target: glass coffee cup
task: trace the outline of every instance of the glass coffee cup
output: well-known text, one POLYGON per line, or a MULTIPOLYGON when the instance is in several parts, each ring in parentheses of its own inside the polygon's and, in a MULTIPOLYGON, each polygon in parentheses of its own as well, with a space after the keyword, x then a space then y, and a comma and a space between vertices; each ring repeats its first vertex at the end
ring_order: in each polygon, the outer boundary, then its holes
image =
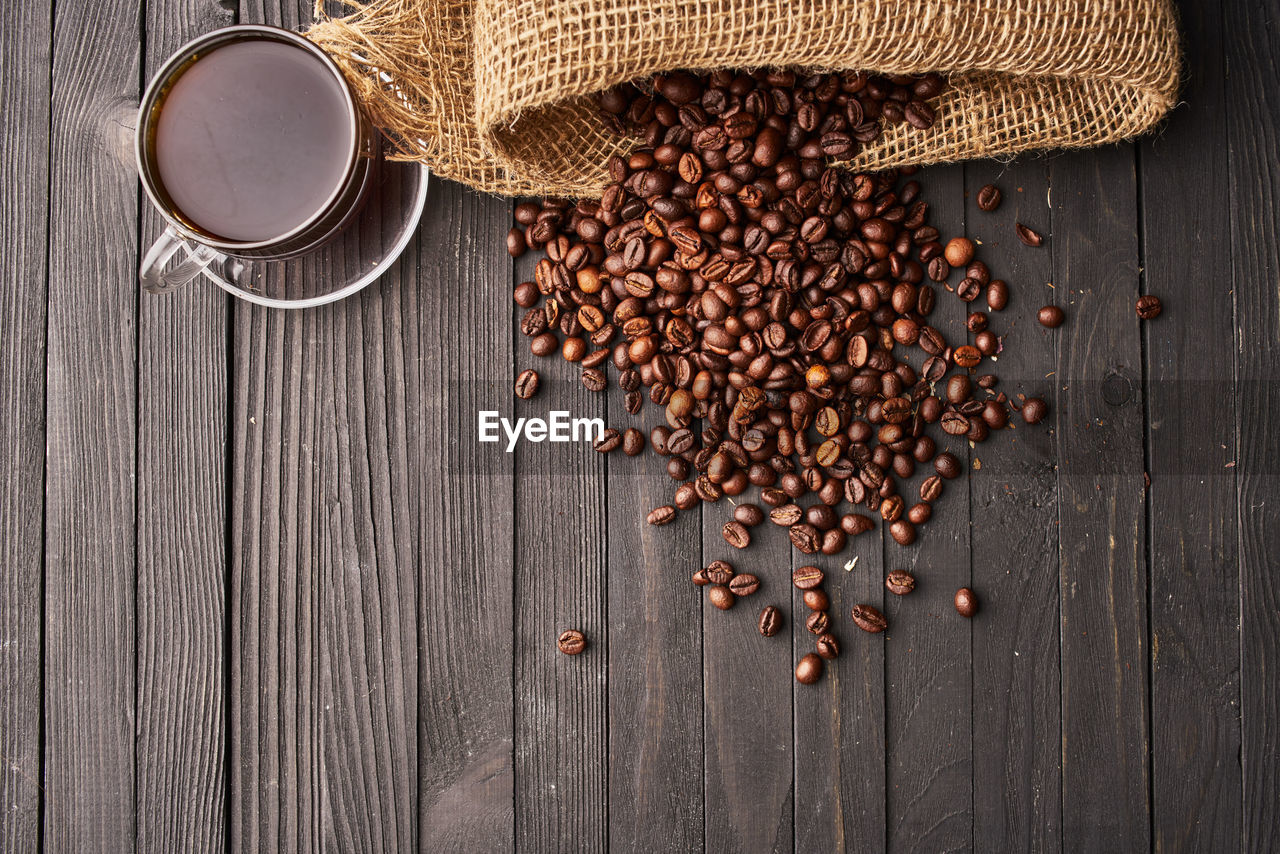
POLYGON ((326 53, 297 33, 268 26, 240 25, 218 30, 189 42, 164 64, 148 88, 140 109, 136 141, 138 168, 144 190, 166 221, 167 229, 143 257, 139 277, 145 290, 162 294, 190 281, 209 268, 240 259, 281 260, 305 256, 332 241, 356 218, 378 171, 379 134, 367 120, 342 72, 326 53), (169 263, 181 251, 186 255, 178 264, 169 263))

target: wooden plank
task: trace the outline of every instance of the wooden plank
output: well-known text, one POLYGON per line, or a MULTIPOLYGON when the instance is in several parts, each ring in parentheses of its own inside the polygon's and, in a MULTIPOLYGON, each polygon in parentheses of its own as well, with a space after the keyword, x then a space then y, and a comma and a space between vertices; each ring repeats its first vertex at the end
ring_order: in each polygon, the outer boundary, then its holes
POLYGON ((475 194, 450 181, 433 181, 422 228, 417 297, 418 356, 411 385, 419 396, 410 403, 421 450, 418 520, 421 562, 419 570, 419 814, 422 851, 508 851, 514 843, 512 620, 514 591, 512 462, 499 446, 477 443, 477 412, 511 398, 510 264, 500 240, 509 224, 509 204, 475 194))
MULTIPOLYGON (((728 498, 702 506, 702 557, 704 564, 720 559, 730 562, 738 572, 754 573, 762 582, 759 592, 738 601, 730 611, 719 611, 702 595, 703 652, 705 852, 791 852, 794 848, 795 785, 794 781, 793 672, 798 656, 807 653, 791 639, 796 620, 804 620, 802 612, 787 606, 791 598, 791 546, 787 531, 767 521, 752 531, 752 544, 743 551, 729 546, 721 534, 723 525, 732 518, 733 505, 728 498), (759 612, 770 603, 784 612, 783 629, 772 638, 763 638, 757 631, 759 612)), ((812 686, 798 686, 830 696, 826 681, 812 686)), ((744 494, 756 496, 754 487, 744 494)))
POLYGON ((45 425, 45 325, 46 321, 50 98, 51 3, 30 3, 12 10, 13 17, 0 33, 0 103, 6 104, 6 126, 0 137, 0 179, 6 189, 0 200, 0 245, 7 247, 9 275, 0 280, 0 300, 6 308, 0 329, 0 464, 3 468, 1 501, 6 510, 0 533, 0 556, 6 569, 0 583, 0 769, 0 850, 34 851, 39 840, 41 694, 42 580, 45 425))
POLYGON ((51 163, 58 164, 51 177, 47 376, 46 573, 44 845, 52 849, 133 850, 135 839, 135 515, 137 243, 138 193, 132 155, 132 128, 139 83, 138 13, 134 3, 58 6, 54 22, 51 163))
POLYGON ((1280 688, 1274 675, 1280 667, 1280 583, 1274 570, 1280 559, 1280 511, 1274 498, 1280 490, 1280 436, 1274 426, 1280 414, 1280 389, 1275 378, 1280 367, 1280 346, 1276 333, 1276 319, 1280 314, 1280 296, 1275 285, 1280 256, 1275 237, 1280 228, 1280 208, 1274 166, 1280 158, 1280 139, 1273 120, 1280 105, 1280 35, 1275 30, 1273 4, 1256 2, 1223 4, 1223 43, 1228 84, 1224 88, 1224 109, 1230 153, 1231 252, 1235 302, 1236 455, 1241 651, 1241 712, 1244 818, 1242 847, 1250 852, 1280 849, 1280 721, 1280 688))
MULTIPOLYGON (((1053 428, 1048 422, 1029 427, 1013 414, 1013 428, 995 435, 972 452, 982 468, 970 472, 973 587, 980 599, 982 616, 973 621, 973 781, 975 850, 1058 850, 1061 846, 1060 696, 1057 478, 1053 428)), ((1054 295, 1052 254, 1023 246, 1014 235, 1016 221, 1048 228, 1048 166, 1042 159, 1029 158, 1008 165, 979 160, 965 165, 966 213, 970 235, 981 242, 980 253, 995 277, 1009 281, 1012 295, 1007 310, 989 313, 992 331, 1003 337, 1006 347, 988 367, 1001 378, 997 391, 1043 397, 1055 409, 1057 347, 1060 333, 1039 326, 1036 311, 1054 295), (996 212, 981 212, 975 203, 978 190, 990 182, 1001 188, 1005 199, 996 212)), ((984 299, 971 306, 987 312, 984 299)))
POLYGON ((1215 2, 1181 3, 1182 25, 1197 36, 1186 43, 1187 81, 1182 105, 1161 135, 1140 145, 1140 167, 1145 291, 1162 297, 1166 309, 1159 319, 1143 324, 1147 369, 1150 488, 1149 493, 1151 595, 1153 842, 1156 851, 1240 850, 1242 822, 1239 643, 1238 522, 1233 461, 1237 460, 1235 399, 1228 393, 1234 346, 1233 282, 1221 273, 1231 267, 1232 247, 1220 230, 1230 220, 1229 175, 1220 120, 1225 105, 1220 4, 1215 2))
MULTIPOLYGON (((554 851, 604 849, 608 843, 608 687, 609 651, 607 623, 608 535, 606 496, 608 461, 587 442, 522 444, 514 450, 515 480, 511 502, 516 514, 514 528, 515 594, 515 824, 517 849, 554 851), (576 628, 587 636, 588 648, 579 656, 564 656, 555 643, 562 630, 576 628)), ((499 378, 489 399, 503 416, 550 418, 550 411, 564 411, 574 418, 608 418, 605 395, 586 391, 580 380, 582 366, 566 362, 557 355, 541 360, 530 353, 527 339, 514 330, 525 310, 509 303, 513 283, 531 278, 539 253, 527 253, 508 276, 484 282, 487 305, 508 306, 509 327, 496 336, 503 341, 515 340, 513 357, 496 370, 476 375, 499 378), (514 398, 514 377, 526 367, 534 367, 542 378, 539 394, 526 402, 514 398)), ((503 225, 477 235, 480 245, 500 246, 512 222, 510 206, 487 200, 503 225)))
POLYGON ((1055 281, 1054 301, 1065 309, 1068 322, 1058 331, 1060 392, 1054 421, 1059 453, 1063 799, 1063 838, 1080 849, 1141 850, 1149 848, 1148 754, 1147 593, 1140 330, 1133 306, 1139 289, 1134 154, 1130 146, 1060 156, 1051 162, 1052 236, 1043 250, 1052 254, 1055 281))
MULTIPOLYGON (((229 296, 203 280, 167 297, 142 296, 139 306, 138 425, 143 437, 138 449, 137 716, 137 845, 143 851, 221 851, 226 848, 225 681, 225 501, 229 296)), ((149 4, 146 11, 145 73, 148 78, 173 51, 198 34, 233 23, 233 17, 225 8, 205 2, 149 4)), ((159 213, 143 202, 140 236, 145 245, 165 228, 159 213)))
MULTIPOLYGON (((646 437, 645 453, 632 459, 617 451, 608 458, 607 498, 608 554, 609 850, 623 852, 700 851, 703 843, 702 726, 702 591, 690 582, 691 573, 702 565, 701 511, 683 512, 671 523, 658 529, 645 523, 648 510, 671 503, 676 484, 665 472, 665 459, 654 453, 648 443, 651 428, 665 422, 661 408, 648 402, 636 417, 626 415, 623 391, 614 383, 608 393, 607 407, 615 428, 638 427, 646 437)), ((760 610, 760 601, 742 605, 748 612, 760 610)), ((517 350, 517 366, 527 363, 517 350)))
MULTIPOLYGON (((957 850, 971 845, 973 818, 971 741, 971 624, 954 612, 954 591, 971 583, 970 562, 969 497, 966 477, 946 482, 930 521, 920 529, 917 544, 902 548, 886 534, 884 570, 905 569, 917 578, 917 589, 907 597, 885 596, 888 629, 885 635, 885 737, 887 746, 886 809, 888 850, 957 850)), ((963 167, 953 166, 927 170, 920 178, 930 209, 930 222, 947 238, 965 234, 963 167)), ((967 305, 942 288, 932 319, 950 343, 963 341, 967 305)), ((963 464, 967 460, 967 443, 933 428, 939 451, 951 450, 963 464)), ((923 465, 899 490, 909 508, 918 499, 919 485, 933 470, 923 465)), ((918 349, 910 355, 918 369, 923 363, 918 349)), ((859 637, 855 640, 878 642, 880 638, 859 637)))

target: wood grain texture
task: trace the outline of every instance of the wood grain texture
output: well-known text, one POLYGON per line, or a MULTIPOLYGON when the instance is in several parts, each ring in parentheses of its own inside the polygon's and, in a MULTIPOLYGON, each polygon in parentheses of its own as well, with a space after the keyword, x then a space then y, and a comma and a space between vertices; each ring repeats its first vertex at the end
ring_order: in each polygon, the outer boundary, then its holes
MULTIPOLYGON (((886 816, 888 850, 960 851, 971 844, 973 827, 971 735, 971 624, 954 611, 953 598, 957 588, 971 585, 968 479, 947 481, 929 522, 920 528, 917 544, 901 548, 886 532, 884 570, 906 569, 917 578, 917 587, 908 597, 886 596, 885 601, 889 627, 885 635, 885 734, 888 755, 886 816)), ((964 234, 963 168, 955 166, 931 170, 920 179, 930 206, 930 222, 947 238, 964 234)), ((965 304, 941 287, 931 320, 954 346, 964 339, 965 304)), ((932 473, 932 466, 921 466, 899 490, 908 508, 919 499, 919 483, 932 473)), ((934 426, 939 451, 951 450, 963 465, 967 463, 967 442, 948 436, 934 426)), ((922 363, 918 349, 910 355, 918 369, 922 363)))
MULTIPOLYGON (((229 296, 202 279, 167 297, 144 295, 139 301, 137 583, 137 846, 141 851, 223 851, 226 846, 226 681, 225 677, 226 485, 227 460, 229 296)), ((218 4, 205 1, 147 5, 144 71, 148 79, 170 54, 195 35, 232 23, 234 17, 218 4)), ((163 219, 144 201, 139 235, 144 245, 164 231, 163 219)))
MULTIPOLYGON (((655 528, 644 521, 649 510, 670 503, 677 484, 665 472, 663 461, 647 444, 651 428, 665 422, 661 408, 647 401, 637 417, 626 414, 623 391, 614 384, 609 389, 607 407, 614 427, 634 426, 645 432, 645 454, 632 458, 616 451, 608 459, 608 618, 609 850, 623 852, 685 852, 701 850, 703 844, 702 609, 703 590, 691 584, 690 575, 702 565, 701 510, 681 512, 673 523, 655 528)), ((741 604, 749 612, 763 606, 750 600, 741 604)), ((517 354, 518 367, 532 359, 517 354)))
MULTIPOLYGON (((762 580, 759 592, 739 599, 731 610, 719 611, 702 595, 703 629, 704 766, 705 852, 791 852, 794 844, 794 755, 792 697, 793 673, 798 655, 808 651, 794 648, 791 635, 796 620, 804 617, 789 605, 792 547, 786 530, 767 521, 752 531, 752 544, 742 551, 729 546, 722 536, 723 524, 732 518, 733 506, 728 498, 702 506, 702 556, 704 565, 718 559, 729 561, 737 572, 753 573, 762 580), (784 614, 783 629, 771 639, 758 633, 758 614, 768 604, 775 604, 784 614)), ((808 688, 827 692, 825 681, 808 688)))
MULTIPOLYGON (((1049 421, 1029 427, 1014 413, 1011 428, 994 435, 971 453, 982 467, 970 472, 970 516, 972 524, 972 576, 983 614, 973 622, 973 786, 974 850, 1056 850, 1061 847, 1060 672, 1059 656, 1058 513, 1055 435, 1049 421)), ((980 255, 995 276, 1009 282, 1012 296, 1007 310, 989 313, 992 330, 1003 337, 1006 347, 988 367, 1001 378, 997 391, 1043 397, 1054 410, 1060 380, 1054 373, 1060 332, 1042 328, 1035 319, 1039 308, 1054 297, 1052 253, 1023 246, 1014 235, 1015 222, 1022 221, 1048 229, 1048 167, 1042 159, 1028 159, 1009 164, 978 161, 965 165, 967 233, 981 242, 980 255), (989 182, 1001 187, 1005 200, 995 213, 981 212, 975 203, 978 190, 989 182)), ((970 308, 988 312, 984 298, 970 308)))
POLYGON ((476 413, 511 399, 510 264, 500 243, 509 218, 509 204, 465 190, 458 184, 433 179, 422 229, 424 237, 419 251, 417 399, 410 411, 422 450, 419 474, 419 649, 418 756, 420 851, 506 851, 514 845, 513 682, 514 532, 512 462, 499 446, 477 443, 476 413))
POLYGON ((1146 349, 1151 593, 1153 844, 1156 851, 1240 850, 1242 825, 1239 639, 1238 523, 1233 462, 1237 461, 1235 400, 1220 389, 1234 362, 1233 285, 1221 272, 1231 267, 1232 246, 1216 231, 1230 220, 1228 161, 1216 117, 1224 108, 1221 10, 1216 2, 1182 3, 1182 24, 1197 37, 1188 41, 1185 101, 1159 139, 1142 143, 1140 157, 1144 290, 1165 299, 1165 313, 1141 326, 1146 349), (1177 185, 1187 202, 1169 205, 1166 193, 1177 185))
MULTIPOLYGON (((515 847, 530 850, 602 850, 608 845, 608 688, 609 650, 607 625, 608 547, 607 505, 608 460, 587 441, 534 444, 523 440, 514 452, 515 564, 515 847), (564 656, 555 643, 561 632, 574 627, 587 636, 588 650, 577 656, 564 656)), ((564 361, 557 353, 543 360, 531 355, 527 339, 515 332, 514 358, 501 370, 480 375, 499 378, 491 399, 504 416, 549 418, 552 411, 568 412, 569 417, 608 420, 605 395, 587 391, 580 381, 582 366, 564 361), (512 386, 519 371, 531 366, 539 371, 543 388, 530 401, 517 401, 512 386)), ((510 288, 518 281, 532 279, 535 252, 520 260, 506 289, 492 288, 483 304, 508 307, 516 319, 525 312, 510 303, 510 288)), ((512 223, 510 206, 487 200, 503 223, 478 238, 496 248, 512 223)))
POLYGON ((1142 850, 1149 846, 1148 797, 1147 591, 1140 334, 1133 306, 1139 289, 1134 149, 1121 146, 1051 160, 1052 237, 1043 250, 1052 253, 1055 281, 1054 302, 1064 308, 1068 321, 1058 330, 1060 391, 1054 420, 1059 456, 1062 631, 1063 839, 1083 849, 1142 850))
POLYGON ((0 527, 0 556, 5 570, 0 581, 0 816, 0 850, 33 851, 38 845, 41 781, 42 597, 45 423, 45 345, 49 172, 51 3, 30 3, 16 8, 0 35, 0 103, 5 104, 6 124, 0 136, 0 181, 6 189, 0 197, 0 245, 6 247, 8 273, 0 281, 0 304, 5 305, 0 332, 0 501, 5 510, 0 527))
POLYGON ((1280 510, 1275 499, 1280 492, 1280 436, 1274 426, 1280 414, 1280 344, 1276 333, 1280 307, 1275 274, 1280 267, 1280 182, 1274 165, 1280 160, 1280 138, 1273 120, 1280 108, 1280 38, 1271 4, 1256 2, 1223 4, 1223 41, 1227 79, 1223 111, 1230 154, 1230 236, 1235 305, 1236 472, 1240 587, 1242 776, 1244 809, 1243 849, 1261 852, 1280 848, 1280 686, 1274 676, 1280 667, 1280 582, 1274 569, 1280 560, 1280 510))
POLYGON ((51 174, 47 376, 47 445, 45 541, 45 772, 44 845, 53 850, 96 849, 124 852, 135 848, 135 515, 137 244, 138 193, 130 143, 139 85, 138 8, 129 3, 58 6, 54 22, 51 163, 58 165, 51 174))

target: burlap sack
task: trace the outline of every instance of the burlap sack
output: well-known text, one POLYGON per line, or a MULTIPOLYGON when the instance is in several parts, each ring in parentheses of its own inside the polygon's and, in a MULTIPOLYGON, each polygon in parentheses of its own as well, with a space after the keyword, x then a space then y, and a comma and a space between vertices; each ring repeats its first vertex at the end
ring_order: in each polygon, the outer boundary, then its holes
POLYGON ((324 20, 308 35, 336 56, 404 157, 428 162, 435 172, 488 192, 597 197, 606 180, 604 166, 609 155, 636 145, 607 131, 589 95, 619 83, 667 70, 772 67, 870 70, 885 73, 944 72, 952 85, 938 103, 938 122, 925 132, 898 125, 848 164, 861 170, 1012 154, 1029 149, 1082 147, 1131 138, 1153 127, 1176 102, 1180 67, 1175 13, 1169 0, 376 0, 343 18, 324 20))

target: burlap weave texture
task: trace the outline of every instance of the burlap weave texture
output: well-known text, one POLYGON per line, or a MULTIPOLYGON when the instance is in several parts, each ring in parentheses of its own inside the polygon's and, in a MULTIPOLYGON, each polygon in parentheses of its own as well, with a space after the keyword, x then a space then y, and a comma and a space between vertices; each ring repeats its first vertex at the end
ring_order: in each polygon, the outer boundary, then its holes
POLYGON ((607 157, 635 145, 606 129, 590 96, 614 84, 674 69, 783 67, 904 73, 943 72, 952 84, 938 102, 938 121, 927 131, 895 126, 848 164, 863 169, 1009 155, 1026 150, 1090 146, 1135 137, 1156 125, 1176 101, 1180 70, 1176 16, 1168 0, 658 0, 379 0, 314 27, 308 35, 336 56, 404 156, 423 160, 438 173, 492 193, 597 196, 604 184, 607 157))

